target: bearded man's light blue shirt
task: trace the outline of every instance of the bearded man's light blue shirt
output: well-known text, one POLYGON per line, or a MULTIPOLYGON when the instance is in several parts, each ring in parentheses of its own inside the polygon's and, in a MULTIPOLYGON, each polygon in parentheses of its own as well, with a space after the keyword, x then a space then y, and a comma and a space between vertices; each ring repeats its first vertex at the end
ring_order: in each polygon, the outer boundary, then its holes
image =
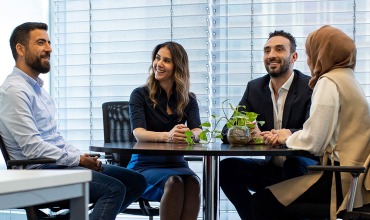
MULTIPOLYGON (((51 96, 42 88, 44 82, 39 78, 35 80, 16 67, 14 67, 13 71, 6 79, 0 89, 0 133, 3 139, 10 157, 10 159, 14 159, 18 160, 23 159, 46 158, 56 159, 56 165, 74 166, 78 166, 81 154, 79 150, 70 144, 66 143, 62 136, 58 133, 55 117, 56 109, 55 104, 51 96)), ((34 168, 40 165, 29 166, 26 168, 34 168)))

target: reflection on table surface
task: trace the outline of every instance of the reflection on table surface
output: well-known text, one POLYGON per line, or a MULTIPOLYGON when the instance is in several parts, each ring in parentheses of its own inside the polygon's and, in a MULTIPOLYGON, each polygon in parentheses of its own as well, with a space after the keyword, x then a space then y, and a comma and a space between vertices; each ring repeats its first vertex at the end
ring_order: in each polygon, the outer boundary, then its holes
POLYGON ((252 150, 268 150, 273 149, 272 147, 265 145, 234 145, 217 143, 201 144, 189 145, 185 143, 155 143, 141 142, 137 142, 133 147, 133 149, 147 149, 168 150, 179 150, 200 151, 236 151, 241 150, 239 151, 252 150))
POLYGON ((291 155, 306 155, 310 153, 299 150, 293 150, 281 147, 272 147, 264 144, 238 145, 223 144, 218 142, 206 144, 196 144, 191 146, 185 143, 163 143, 141 142, 118 142, 116 143, 97 143, 90 146, 90 150, 94 151, 114 153, 123 153, 127 152, 139 154, 143 154, 147 153, 154 154, 161 154, 165 153, 174 155, 179 154, 187 155, 220 156, 231 156, 235 155, 246 156, 271 156, 280 155, 284 156, 291 155))

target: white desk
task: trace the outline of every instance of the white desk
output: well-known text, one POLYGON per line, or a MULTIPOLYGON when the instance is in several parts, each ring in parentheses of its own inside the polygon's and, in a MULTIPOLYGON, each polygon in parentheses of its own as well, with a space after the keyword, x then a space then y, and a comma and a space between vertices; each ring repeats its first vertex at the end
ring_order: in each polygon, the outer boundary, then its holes
POLYGON ((89 181, 91 181, 92 177, 91 171, 85 170, 0 170, 0 209, 16 208, 70 199, 70 204, 71 220, 88 220, 89 187, 89 181))

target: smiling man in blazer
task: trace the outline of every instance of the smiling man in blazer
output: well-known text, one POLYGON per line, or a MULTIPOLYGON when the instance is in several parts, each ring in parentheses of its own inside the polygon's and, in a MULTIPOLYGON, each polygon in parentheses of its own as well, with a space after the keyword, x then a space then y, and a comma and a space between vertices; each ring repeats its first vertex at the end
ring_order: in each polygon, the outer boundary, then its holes
MULTIPOLYGON (((310 108, 312 91, 308 85, 310 77, 293 68, 294 63, 298 57, 295 39, 291 34, 284 31, 275 31, 270 34, 264 48, 264 55, 263 60, 268 74, 249 82, 241 100, 238 106, 245 106, 245 111, 258 113, 257 121, 264 121, 265 124, 255 129, 253 133, 258 136, 261 131, 269 131, 273 129, 287 128, 293 132, 302 129, 304 123, 308 117, 310 108)), ((251 219, 251 212, 250 208, 251 194, 250 190, 255 191, 261 190, 268 186, 282 181, 291 178, 303 175, 307 172, 307 165, 317 164, 317 161, 309 158, 292 156, 287 158, 283 157, 266 157, 265 159, 249 158, 229 158, 225 159, 220 162, 220 185, 228 199, 233 203, 242 219, 251 219)), ((223 142, 228 143, 226 138, 227 130, 226 125, 223 130, 223 142)))

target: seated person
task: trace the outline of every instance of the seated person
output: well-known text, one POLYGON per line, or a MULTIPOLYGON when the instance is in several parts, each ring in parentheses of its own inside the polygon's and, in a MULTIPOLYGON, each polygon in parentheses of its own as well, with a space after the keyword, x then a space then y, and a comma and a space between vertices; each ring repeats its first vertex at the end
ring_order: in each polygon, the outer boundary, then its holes
MULTIPOLYGON (((156 46, 152 53, 152 65, 150 66, 149 75, 146 85, 135 89, 132 93, 130 98, 129 105, 130 116, 133 133, 137 141, 180 143, 185 143, 185 132, 190 130, 193 134, 193 138, 197 139, 201 131, 200 126, 200 120, 198 104, 194 94, 189 92, 190 82, 190 77, 188 59, 186 51, 180 44, 173 42, 166 42, 156 46)), ((145 199, 153 201, 160 201, 160 220, 196 220, 200 209, 200 182, 199 178, 189 167, 183 156, 175 156, 141 155, 133 154, 131 160, 127 167, 139 172, 145 176, 148 183, 147 189, 142 197, 145 199)))
POLYGON ((54 102, 48 93, 42 87, 44 82, 39 77, 40 73, 46 73, 50 71, 50 55, 52 50, 47 32, 48 28, 47 24, 31 22, 27 22, 20 25, 15 28, 10 38, 10 46, 16 63, 12 73, 6 79, 0 89, 0 134, 4 141, 10 159, 16 160, 40 158, 49 158, 57 160, 55 164, 45 164, 29 165, 26 169, 92 169, 92 180, 89 185, 90 202, 94 204, 94 208, 90 216, 90 220, 99 220, 103 219, 114 220, 116 216, 134 201, 138 199, 144 191, 146 186, 145 178, 140 174, 121 167, 103 164, 95 157, 90 157, 86 154, 82 154, 78 149, 64 140, 57 130, 57 124, 55 118, 56 108, 54 102))
MULTIPOLYGON (((291 34, 284 31, 275 31, 270 34, 264 48, 264 56, 263 58, 266 70, 268 74, 260 78, 250 81, 238 106, 245 106, 246 109, 240 107, 240 111, 248 111, 258 113, 257 121, 266 121, 260 128, 256 127, 252 133, 255 137, 259 136, 260 130, 265 131, 269 131, 274 128, 287 128, 294 132, 302 128, 303 124, 308 117, 311 100, 312 91, 308 86, 310 77, 303 74, 297 70, 293 70, 293 66, 298 57, 295 39, 291 34)), ((285 157, 266 157, 266 159, 238 158, 229 158, 225 159, 220 162, 220 185, 225 194, 235 207, 242 219, 251 219, 250 203, 252 196, 249 190, 256 191, 263 190, 265 187, 293 177, 300 176, 307 172, 307 166, 317 164, 317 161, 305 157, 291 156, 285 159, 285 157)), ((228 143, 226 138, 227 130, 226 125, 223 130, 223 142, 228 143)))
MULTIPOLYGON (((270 145, 283 144, 292 149, 306 150, 320 157, 323 164, 338 164, 342 166, 353 166, 370 164, 370 109, 364 93, 354 75, 354 70, 356 63, 356 47, 354 41, 339 29, 326 25, 309 34, 306 43, 307 62, 312 75, 309 85, 313 88, 312 103, 310 110, 310 116, 304 124, 303 129, 294 133, 286 129, 267 131, 261 134, 270 145)), ((342 200, 349 191, 350 174, 335 175, 328 173, 315 172, 276 184, 254 194, 252 201, 253 218, 257 220, 264 219, 294 219, 286 214, 293 203, 316 203, 331 204, 331 219, 336 219, 336 212, 345 209, 348 199, 342 200)), ((359 177, 359 192, 355 198, 355 207, 360 207, 364 204, 370 204, 370 194, 369 187, 370 179, 369 174, 364 181, 364 173, 359 177), (367 190, 363 184, 367 184, 367 190)), ((328 217, 330 213, 325 213, 328 217)))

